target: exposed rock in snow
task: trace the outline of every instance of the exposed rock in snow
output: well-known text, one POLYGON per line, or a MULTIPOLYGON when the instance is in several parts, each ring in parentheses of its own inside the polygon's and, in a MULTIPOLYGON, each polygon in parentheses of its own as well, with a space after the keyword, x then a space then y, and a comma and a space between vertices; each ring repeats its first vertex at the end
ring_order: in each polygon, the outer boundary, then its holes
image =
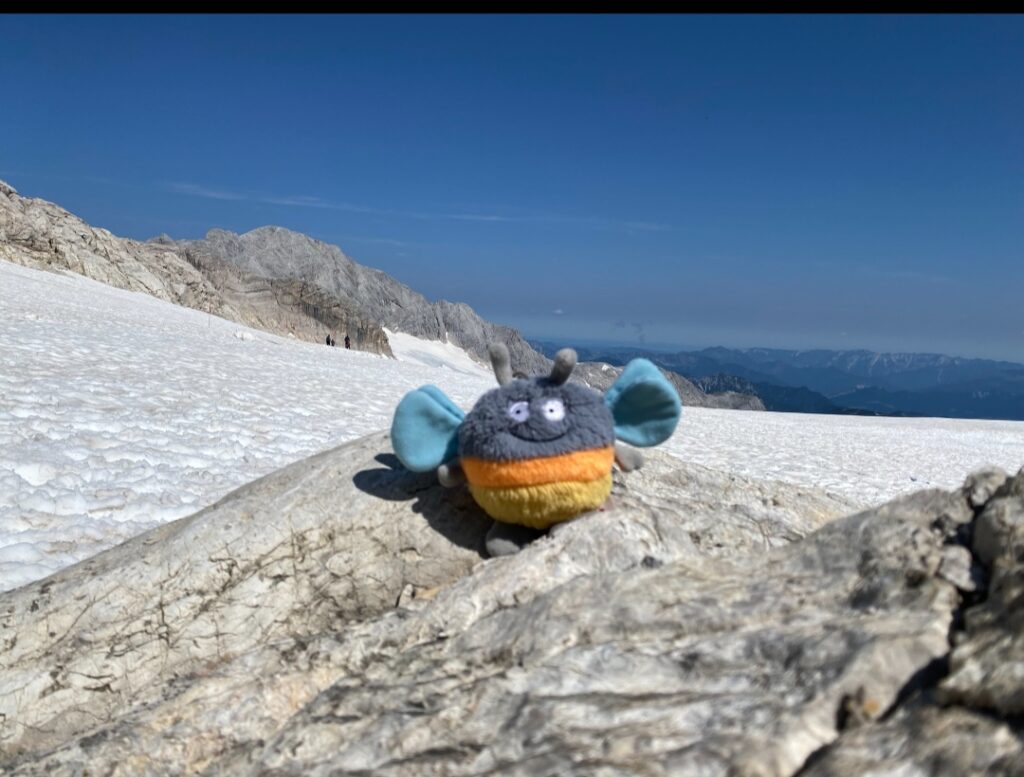
MULTIPOLYGON (((300 462, 241 489, 201 513, 163 526, 46 579, 0 596, 0 628, 13 638, 0 653, 0 742, 6 748, 51 744, 91 726, 98 716, 111 719, 160 694, 165 683, 197 671, 211 660, 224 661, 282 637, 302 638, 339 629, 391 609, 401 597, 408 599, 458 580, 480 561, 480 538, 490 523, 464 490, 446 491, 429 475, 413 475, 401 469, 382 433, 300 462)), ((786 486, 752 484, 654 454, 647 468, 618 481, 614 509, 587 519, 592 528, 571 524, 535 548, 532 565, 495 566, 488 588, 450 600, 445 616, 470 618, 520 596, 533 596, 589 571, 661 564, 686 556, 726 557, 778 546, 806 534, 842 512, 846 505, 826 496, 786 486)))
POLYGON ((835 521, 843 505, 822 494, 724 476, 656 453, 641 472, 616 476, 613 507, 561 526, 514 557, 482 561, 477 551, 487 522, 464 491, 446 492, 429 477, 401 471, 380 433, 296 464, 243 488, 195 516, 166 525, 44 580, 0 596, 0 768, 12 774, 421 774, 586 774, 861 775, 868 766, 893 774, 937 773, 936 760, 1010 775, 1022 759, 1019 719, 983 717, 976 707, 1024 693, 1024 677, 1009 672, 978 699, 962 691, 988 675, 975 672, 954 691, 956 673, 941 686, 954 706, 942 709, 931 700, 963 613, 959 560, 966 562, 975 598, 985 597, 983 566, 993 578, 987 601, 966 612, 968 642, 983 625, 985 645, 1013 643, 1012 621, 977 616, 1024 583, 1015 545, 986 544, 991 532, 1015 540, 1024 508, 1018 478, 979 495, 1005 475, 974 477, 961 492, 926 491, 835 521), (915 726, 951 740, 922 740, 915 726))
POLYGON ((547 371, 549 361, 529 346, 514 329, 485 321, 466 304, 444 301, 432 302, 382 271, 357 264, 337 247, 285 228, 268 225, 240 235, 226 230, 212 229, 203 240, 178 242, 185 252, 200 262, 214 262, 229 265, 249 275, 285 281, 296 281, 317 286, 391 330, 405 332, 429 340, 450 341, 486 361, 488 344, 500 341, 509 346, 514 366, 528 373, 547 371))
POLYGON ((975 557, 984 565, 988 575, 987 600, 968 611, 965 632, 951 655, 951 675, 942 685, 942 695, 945 700, 982 708, 1004 715, 1024 716, 1024 469, 1019 474, 1003 483, 985 503, 974 526, 972 545, 975 557))
POLYGON ((74 273, 123 289, 142 292, 167 301, 279 334, 293 334, 311 342, 322 342, 327 331, 349 333, 358 349, 389 354, 387 340, 377 322, 358 309, 346 304, 323 289, 292 279, 269 279, 242 272, 230 264, 212 259, 201 262, 174 243, 163 240, 143 242, 118 237, 104 229, 93 227, 54 203, 19 196, 9 185, 0 190, 0 259, 39 269, 74 273))

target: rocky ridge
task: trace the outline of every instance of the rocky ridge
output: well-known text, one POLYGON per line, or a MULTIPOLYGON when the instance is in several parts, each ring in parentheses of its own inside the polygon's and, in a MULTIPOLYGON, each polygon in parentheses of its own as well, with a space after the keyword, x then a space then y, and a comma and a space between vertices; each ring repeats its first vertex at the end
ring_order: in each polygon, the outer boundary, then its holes
MULTIPOLYGON (((551 361, 536 351, 512 328, 485 321, 467 305, 443 300, 434 303, 381 271, 355 263, 337 247, 280 227, 263 227, 241 235, 214 228, 200 241, 175 241, 166 235, 144 242, 119 237, 87 223, 52 202, 22 196, 0 180, 0 259, 39 269, 79 274, 116 287, 136 291, 267 331, 320 343, 329 332, 338 340, 349 333, 355 348, 392 355, 383 327, 429 339, 453 342, 486 363, 489 343, 504 342, 509 348, 514 367, 529 375, 549 371, 551 361)), ((671 375, 686 405, 758 409, 756 400, 732 394, 707 395, 681 376, 671 375)))
MULTIPOLYGON (((275 279, 296 279, 326 290, 361 310, 388 329, 407 332, 426 339, 452 341, 485 363, 489 362, 488 347, 493 342, 506 342, 514 369, 529 375, 547 373, 551 367, 551 360, 535 350, 514 329, 485 321, 467 305, 443 300, 433 302, 382 272, 355 263, 337 247, 280 227, 263 227, 241 235, 223 230, 212 230, 201 241, 179 241, 187 256, 226 263, 248 273, 275 279)), ((757 398, 732 392, 709 395, 678 373, 666 372, 687 406, 764 410, 764 406, 757 398)), ((604 391, 622 370, 595 363, 580 365, 591 387, 604 391)))
POLYGON ((513 364, 528 374, 546 372, 551 363, 531 348, 514 329, 483 321, 468 305, 443 300, 431 303, 425 297, 381 271, 356 263, 337 247, 281 227, 267 226, 240 235, 220 229, 211 229, 203 240, 177 242, 189 256, 223 262, 258 277, 307 283, 322 289, 359 310, 386 328, 433 340, 449 340, 486 362, 488 344, 503 341, 509 348, 513 364))
POLYGON ((167 239, 145 242, 115 236, 107 230, 94 227, 54 203, 39 199, 22 197, 10 186, 0 181, 0 258, 23 266, 59 272, 72 272, 119 288, 142 292, 167 301, 206 312, 249 326, 314 342, 322 342, 326 331, 349 332, 358 348, 390 355, 387 338, 379 324, 363 312, 311 284, 293 280, 269 279, 250 274, 210 257, 198 260, 167 239))
POLYGON ((924 491, 854 515, 840 499, 782 484, 749 482, 654 453, 643 471, 616 475, 611 507, 561 526, 514 557, 482 560, 479 545, 489 523, 464 491, 445 491, 432 477, 403 471, 380 433, 324 453, 247 485, 200 513, 154 530, 47 579, 0 595, 0 774, 455 775, 767 775, 958 774, 1017 775, 1024 769, 1020 699, 1024 698, 1024 470, 1013 478, 997 470, 975 473, 958 492, 924 491))

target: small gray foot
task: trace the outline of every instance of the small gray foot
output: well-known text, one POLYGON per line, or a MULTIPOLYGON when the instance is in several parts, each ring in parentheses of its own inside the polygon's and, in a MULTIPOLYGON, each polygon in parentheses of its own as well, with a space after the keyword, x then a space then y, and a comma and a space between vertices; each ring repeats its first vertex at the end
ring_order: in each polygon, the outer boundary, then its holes
POLYGON ((522 526, 495 521, 493 525, 486 535, 485 544, 488 554, 492 557, 504 556, 515 554, 528 544, 543 534, 543 531, 522 526))
POLYGON ((616 442, 615 447, 615 460, 621 470, 628 472, 638 470, 643 466, 644 460, 643 456, 639 451, 634 448, 625 446, 624 444, 616 442))
POLYGON ((466 482, 465 474, 458 459, 439 465, 436 472, 441 485, 447 488, 453 488, 466 482))

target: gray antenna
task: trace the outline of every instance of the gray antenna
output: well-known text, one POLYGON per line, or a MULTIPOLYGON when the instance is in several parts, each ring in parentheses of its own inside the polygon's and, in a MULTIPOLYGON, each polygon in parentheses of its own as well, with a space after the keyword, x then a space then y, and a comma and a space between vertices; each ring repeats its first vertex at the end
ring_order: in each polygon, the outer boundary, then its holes
POLYGON ((549 380, 553 385, 562 385, 568 380, 577 362, 577 353, 572 348, 565 348, 558 351, 555 356, 549 380))
POLYGON ((498 384, 504 386, 512 381, 513 377, 511 368, 509 352, 507 346, 503 343, 494 343, 489 346, 489 354, 498 384))

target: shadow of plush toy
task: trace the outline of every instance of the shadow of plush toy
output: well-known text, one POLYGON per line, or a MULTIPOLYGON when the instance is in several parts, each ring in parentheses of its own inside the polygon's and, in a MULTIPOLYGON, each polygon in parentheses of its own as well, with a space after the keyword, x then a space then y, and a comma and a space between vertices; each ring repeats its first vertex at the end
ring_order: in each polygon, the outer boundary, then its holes
POLYGON ((494 523, 474 501, 469 493, 452 493, 438 486, 437 480, 432 473, 418 473, 409 471, 392 453, 380 453, 374 459, 381 466, 363 469, 353 474, 353 484, 360 490, 377 498, 389 501, 410 502, 412 511, 423 516, 432 529, 455 545, 477 552, 484 558, 485 536, 494 523))
POLYGON ((495 522, 485 541, 491 556, 513 554, 547 528, 605 504, 611 490, 613 462, 628 472, 643 465, 640 453, 618 441, 641 447, 657 445, 670 437, 680 418, 681 402, 673 386, 652 363, 642 358, 631 361, 604 395, 568 380, 577 362, 576 352, 567 348, 557 352, 550 375, 531 378, 513 378, 508 350, 503 344, 491 345, 490 356, 499 387, 484 394, 467 416, 438 388, 427 385, 406 394, 397 406, 390 433, 394 451, 404 466, 415 472, 436 471, 441 484, 450 487, 466 482, 473 498, 495 522))

